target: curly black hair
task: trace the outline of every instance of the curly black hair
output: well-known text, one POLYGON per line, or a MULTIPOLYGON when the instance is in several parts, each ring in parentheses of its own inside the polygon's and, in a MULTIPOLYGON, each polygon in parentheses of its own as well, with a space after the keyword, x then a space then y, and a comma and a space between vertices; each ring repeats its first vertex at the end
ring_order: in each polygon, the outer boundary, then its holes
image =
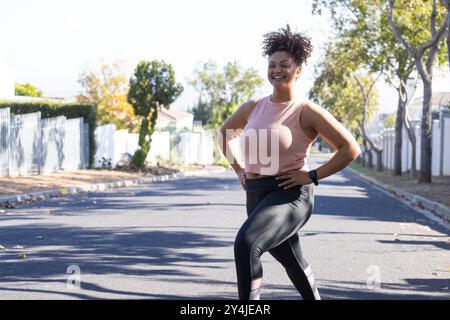
POLYGON ((301 33, 293 33, 290 27, 287 23, 286 28, 282 28, 277 32, 270 32, 263 35, 264 39, 262 45, 263 52, 263 56, 270 56, 274 53, 278 51, 285 51, 289 52, 294 59, 295 63, 300 67, 310 57, 313 47, 312 47, 310 38, 301 33))

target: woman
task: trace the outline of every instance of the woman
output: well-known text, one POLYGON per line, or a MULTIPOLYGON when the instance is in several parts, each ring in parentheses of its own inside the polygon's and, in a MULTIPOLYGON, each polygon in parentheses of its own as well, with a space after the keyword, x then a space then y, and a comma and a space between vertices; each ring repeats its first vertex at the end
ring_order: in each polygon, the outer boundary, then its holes
POLYGON ((262 254, 267 251, 285 268, 290 279, 305 300, 316 300, 320 299, 311 268, 303 257, 297 232, 310 218, 314 204, 313 185, 318 185, 318 181, 343 169, 361 154, 359 146, 350 133, 327 111, 307 99, 300 99, 295 90, 295 83, 302 71, 302 65, 310 56, 312 47, 309 39, 300 33, 293 33, 288 25, 277 32, 271 32, 264 35, 263 54, 268 57, 268 66, 267 77, 273 87, 272 94, 261 99, 248 101, 239 107, 234 114, 227 119, 221 127, 222 139, 222 146, 226 145, 226 156, 246 192, 246 206, 248 218, 241 227, 236 237, 234 247, 239 299, 259 300, 263 273, 260 259, 262 254), (337 150, 335 154, 326 164, 310 171, 306 162, 312 143, 320 136, 337 150), (241 144, 244 164, 235 145, 229 142, 242 133, 241 144))

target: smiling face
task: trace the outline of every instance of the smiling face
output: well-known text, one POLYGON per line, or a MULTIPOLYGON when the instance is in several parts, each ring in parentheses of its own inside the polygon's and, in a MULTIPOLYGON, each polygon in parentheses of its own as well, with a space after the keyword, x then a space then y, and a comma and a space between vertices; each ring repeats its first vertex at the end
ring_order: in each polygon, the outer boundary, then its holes
POLYGON ((301 71, 301 67, 296 64, 292 56, 288 52, 284 51, 278 51, 269 56, 268 67, 268 78, 270 82, 274 87, 279 88, 287 88, 294 85, 296 80, 300 75, 301 71))

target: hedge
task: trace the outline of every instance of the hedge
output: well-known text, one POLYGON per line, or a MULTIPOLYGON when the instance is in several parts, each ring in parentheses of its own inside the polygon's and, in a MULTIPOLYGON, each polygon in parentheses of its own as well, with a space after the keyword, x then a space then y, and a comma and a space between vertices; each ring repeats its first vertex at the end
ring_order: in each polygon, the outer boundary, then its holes
POLYGON ((68 119, 83 117, 85 123, 89 123, 89 167, 94 168, 94 159, 96 150, 95 135, 97 116, 96 105, 71 103, 43 102, 26 102, 4 101, 0 101, 0 108, 10 108, 11 113, 16 114, 23 114, 37 112, 41 112, 41 118, 48 118, 60 116, 64 116, 68 119))

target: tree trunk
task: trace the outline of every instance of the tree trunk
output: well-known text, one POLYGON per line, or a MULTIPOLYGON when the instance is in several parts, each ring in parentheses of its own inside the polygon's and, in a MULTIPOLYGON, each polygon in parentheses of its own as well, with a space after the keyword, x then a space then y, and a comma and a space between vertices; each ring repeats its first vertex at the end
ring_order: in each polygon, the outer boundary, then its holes
POLYGON ((377 158, 376 165, 376 171, 381 172, 379 171, 383 171, 382 158, 382 151, 384 150, 375 150, 377 158))
POLYGON ((370 146, 368 149, 367 147, 368 161, 368 167, 369 169, 373 169, 373 156, 370 146))
POLYGON ((443 3, 447 10, 447 40, 446 38, 447 48, 448 58, 449 68, 450 70, 450 0, 444 0, 443 3))
POLYGON ((446 0, 442 2, 444 2, 444 5, 447 9, 447 52, 448 66, 450 69, 450 0, 446 0))
POLYGON ((361 164, 364 168, 366 165, 366 159, 367 147, 367 143, 364 137, 363 140, 363 148, 362 153, 361 164))
POLYGON ((154 131, 155 126, 158 114, 158 106, 153 106, 149 115, 150 120, 146 117, 142 119, 139 136, 139 143, 140 149, 137 150, 133 156, 131 163, 135 169, 144 169, 146 165, 146 159, 151 147, 151 137, 154 131))
MULTIPOLYGON (((405 106, 404 100, 402 99, 402 95, 399 90, 398 101, 398 105, 396 121, 395 132, 395 138, 394 161, 394 170, 393 174, 398 176, 402 175, 402 137, 403 117, 405 106)), ((405 87, 401 85, 399 89, 400 90, 405 87)))
POLYGON ((405 106, 404 111, 402 115, 403 123, 407 132, 409 140, 411 143, 412 152, 411 159, 411 168, 410 172, 412 180, 413 179, 417 179, 417 175, 416 154, 416 140, 415 131, 410 122, 408 114, 407 106, 405 106))
POLYGON ((369 88, 366 94, 364 86, 357 76, 354 76, 355 81, 356 80, 361 92, 363 99, 363 114, 362 121, 360 125, 360 129, 365 145, 369 144, 370 148, 368 148, 368 158, 369 165, 367 166, 371 169, 373 168, 373 164, 372 160, 373 156, 371 151, 372 149, 376 152, 377 156, 377 160, 376 171, 382 171, 381 152, 384 150, 380 147, 375 145, 370 137, 366 134, 366 130, 365 130, 368 114, 369 100, 371 92, 373 87, 380 75, 379 73, 375 80, 370 84, 369 88))
POLYGON ((432 158, 431 137, 431 128, 432 124, 431 117, 431 104, 432 88, 431 81, 423 81, 424 87, 423 100, 423 107, 421 129, 421 163, 420 170, 419 183, 431 183, 431 162, 432 158))
POLYGON ((413 179, 417 179, 417 172, 416 155, 416 141, 415 134, 412 140, 411 140, 413 144, 412 149, 412 153, 411 170, 411 178, 413 179))
POLYGON ((432 83, 434 62, 439 46, 439 41, 445 34, 446 28, 450 26, 447 25, 449 8, 449 1, 445 0, 444 4, 447 4, 447 13, 446 20, 441 25, 437 31, 436 27, 437 7, 437 0, 432 0, 432 11, 430 23, 432 38, 421 45, 417 52, 405 40, 397 28, 394 22, 394 0, 389 0, 389 22, 392 30, 395 36, 403 45, 410 56, 414 58, 417 69, 423 83, 424 89, 421 131, 421 161, 419 183, 431 183, 431 161, 432 157, 431 138, 431 106, 430 106, 432 91, 432 83), (426 49, 429 50, 425 60, 424 58, 426 49))
POLYGON ((149 143, 146 138, 148 135, 148 126, 149 120, 145 117, 144 117, 141 122, 140 130, 139 135, 139 139, 138 143, 140 148, 136 151, 132 158, 131 163, 132 167, 135 169, 143 169, 145 165, 145 159, 149 149, 149 143))

